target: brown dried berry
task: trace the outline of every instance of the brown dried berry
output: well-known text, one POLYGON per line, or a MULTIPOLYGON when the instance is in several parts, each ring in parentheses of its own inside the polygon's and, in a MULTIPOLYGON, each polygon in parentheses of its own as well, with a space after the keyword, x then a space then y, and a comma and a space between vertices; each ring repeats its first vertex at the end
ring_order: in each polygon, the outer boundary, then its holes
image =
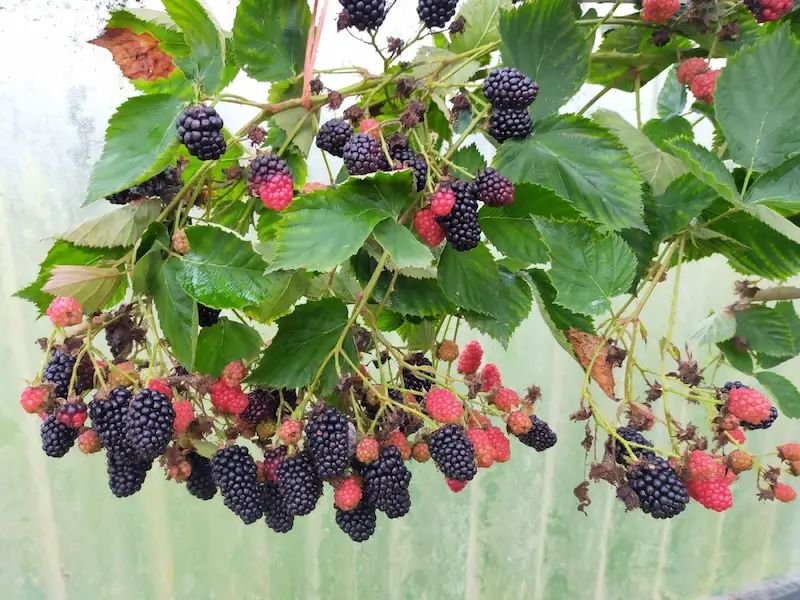
POLYGON ((740 450, 735 450, 728 455, 727 461, 728 467, 736 473, 749 470, 753 467, 753 457, 749 454, 740 450))
POLYGON ((190 244, 186 234, 183 229, 179 229, 173 234, 172 239, 172 244, 173 248, 178 254, 183 255, 187 254, 190 250, 190 244))
POLYGON ((444 340, 438 345, 437 355, 440 360, 447 362, 451 362, 457 359, 460 353, 459 346, 454 341, 448 340, 444 340))

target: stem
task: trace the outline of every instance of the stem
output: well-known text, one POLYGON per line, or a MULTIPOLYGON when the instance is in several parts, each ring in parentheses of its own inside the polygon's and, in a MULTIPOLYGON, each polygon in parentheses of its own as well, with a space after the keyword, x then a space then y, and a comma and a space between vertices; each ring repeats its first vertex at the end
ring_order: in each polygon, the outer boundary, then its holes
POLYGON ((302 128, 313 113, 313 111, 308 111, 302 116, 289 134, 284 142, 278 151, 278 156, 282 156, 289 146, 293 140, 302 128))
POLYGON ((442 158, 445 161, 449 160, 458 148, 474 130, 480 122, 484 120, 490 111, 485 108, 477 113, 476 115, 459 137, 451 146, 442 158))
POLYGON ((634 92, 635 96, 637 128, 641 129, 642 125, 641 110, 641 100, 640 95, 641 79, 641 75, 639 71, 637 71, 635 76, 634 85, 634 92))
MULTIPOLYGON (((600 27, 609 21, 613 15, 615 11, 620 5, 622 2, 622 0, 616 0, 615 2, 609 11, 603 18, 599 19, 586 36, 586 39, 593 39, 595 33, 598 29, 600 27)), ((634 23, 636 21, 630 20, 634 23)))
MULTIPOLYGON (((663 384, 666 378, 666 362, 668 353, 674 328, 679 290, 681 270, 684 252, 685 242, 685 236, 680 236, 680 243, 679 252, 669 318, 665 339, 666 341, 661 350, 661 378, 663 384)), ((664 385, 662 390, 662 394, 664 413, 666 423, 673 451, 677 453, 678 449, 677 441, 674 435, 673 425, 668 406, 668 391, 664 385)))

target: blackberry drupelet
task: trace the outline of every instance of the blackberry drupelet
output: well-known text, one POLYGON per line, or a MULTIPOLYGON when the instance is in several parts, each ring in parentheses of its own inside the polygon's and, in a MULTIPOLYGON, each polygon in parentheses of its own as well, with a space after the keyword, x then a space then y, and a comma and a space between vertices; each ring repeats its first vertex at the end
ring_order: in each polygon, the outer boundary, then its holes
POLYGON ((223 127, 223 121, 214 108, 200 104, 184 110, 178 118, 176 125, 179 141, 186 146, 190 154, 197 157, 200 161, 217 160, 226 150, 226 141, 221 131, 223 127))
MULTIPOLYGON (((54 393, 56 397, 67 398, 69 386, 76 360, 74 357, 59 351, 54 352, 43 373, 42 377, 42 381, 54 384, 54 393)), ((75 390, 77 393, 77 385, 75 390)))
POLYGON ((684 511, 689 499, 688 492, 684 483, 664 459, 656 456, 650 456, 641 463, 634 466, 628 473, 628 484, 638 497, 642 511, 658 519, 671 518, 684 511))
POLYGON ((277 411, 280 401, 277 391, 263 388, 255 388, 248 393, 248 407, 238 416, 245 422, 251 425, 255 425, 268 419, 277 419, 277 411))
POLYGON ((340 4, 347 13, 347 26, 352 26, 360 31, 369 30, 377 30, 384 21, 386 13, 386 5, 385 0, 340 0, 340 4))
POLYGON ((444 27, 455 14, 458 0, 419 0, 417 8, 417 12, 420 19, 428 28, 440 27, 444 27))
MULTIPOLYGON (((652 443, 643 436, 639 431, 632 427, 627 426, 617 428, 617 434, 627 441, 643 445, 652 447, 652 443)), ((613 444, 615 448, 615 458, 618 463, 624 464, 630 460, 630 456, 625 448, 616 438, 609 439, 609 444, 613 444)), ((635 455, 640 458, 649 458, 655 456, 654 451, 632 446, 631 448, 635 455)))
POLYGON ((535 100, 538 93, 538 85, 515 68, 496 68, 484 79, 483 90, 486 97, 495 109, 525 109, 535 100))
POLYGON ((387 159, 383 152, 380 142, 374 139, 369 135, 361 133, 357 133, 352 135, 345 145, 343 152, 344 163, 347 170, 350 175, 365 175, 387 169, 388 165, 387 159))
POLYGON ((490 125, 489 134, 500 143, 502 143, 510 139, 523 139, 528 137, 532 131, 532 123, 529 112, 526 108, 520 109, 502 109, 498 108, 493 110, 490 119, 490 125))
POLYGON ((458 251, 467 251, 477 247, 480 241, 481 231, 477 214, 478 205, 475 196, 473 185, 462 181, 453 181, 450 186, 456 197, 455 203, 449 214, 443 216, 437 215, 436 220, 445 232, 447 241, 458 251))
POLYGON ((414 176, 414 191, 418 192, 424 190, 426 185, 428 170, 428 166, 423 157, 409 148, 399 148, 390 151, 390 155, 393 160, 412 169, 414 176))
POLYGON ((191 473, 186 481, 186 487, 190 494, 202 500, 209 500, 215 496, 217 489, 212 476, 212 472, 210 460, 194 452, 190 452, 185 456, 191 467, 191 473))
POLYGON ((92 427, 97 433, 108 454, 114 456, 119 460, 126 459, 135 460, 135 454, 132 448, 127 443, 125 432, 125 419, 132 396, 128 389, 120 386, 112 390, 106 400, 92 400, 89 404, 89 411, 92 422, 92 427))
POLYGON ((251 524, 258 520, 263 515, 263 498, 262 491, 257 478, 257 467, 248 450, 243 446, 235 445, 217 451, 211 459, 212 478, 219 488, 223 498, 225 506, 241 518, 245 524, 251 524))
POLYGON ((546 422, 531 414, 530 418, 532 426, 529 431, 521 435, 517 436, 522 443, 533 448, 538 452, 543 451, 555 445, 557 441, 557 435, 546 422))
POLYGON ((198 302, 198 307, 199 327, 209 327, 214 325, 218 322, 221 311, 220 309, 214 309, 206 306, 198 302))
POLYGON ((333 155, 342 158, 345 145, 353 134, 352 128, 348 122, 338 119, 332 119, 323 124, 320 128, 316 141, 317 147, 333 155))
POLYGON ((154 390, 146 389, 136 395, 130 404, 125 419, 126 439, 129 445, 133 447, 142 460, 151 461, 163 453, 170 441, 174 432, 175 411, 168 397, 162 393, 154 390))
POLYGON ((294 516, 289 513, 286 509, 281 498, 277 483, 270 481, 266 481, 262 488, 265 520, 268 527, 272 530, 278 533, 286 533, 292 529, 294 520, 294 516))
POLYGON ((42 448, 46 455, 56 458, 63 457, 70 449, 73 445, 79 434, 78 429, 57 420, 56 415, 49 415, 44 421, 40 428, 40 432, 42 443, 42 448))
POLYGON ((411 500, 409 488, 411 476, 403 461, 399 450, 394 446, 389 446, 382 450, 381 454, 377 461, 363 467, 361 471, 361 476, 363 480, 363 491, 364 495, 361 504, 365 502, 383 512, 390 518, 396 518, 404 516, 410 509, 411 500))
POLYGON ((458 426, 451 424, 442 427, 433 432, 428 442, 431 457, 444 476, 449 479, 463 482, 472 480, 477 472, 477 467, 474 456, 474 445, 458 426))
POLYGON ((276 471, 277 482, 281 498, 288 513, 294 516, 302 516, 312 512, 322 492, 322 481, 315 473, 308 455, 303 453, 285 458, 278 467, 276 471))
POLYGON ((309 452, 315 472, 322 479, 328 479, 341 476, 348 464, 350 456, 348 428, 348 419, 333 406, 326 406, 320 413, 311 416, 308 420, 306 428, 306 446, 309 452))
MULTIPOLYGON (((402 372, 404 388, 415 391, 426 392, 431 389, 432 383, 430 380, 416 377, 410 369, 403 368, 402 372)), ((416 366, 425 366, 432 367, 432 362, 421 353, 414 353, 405 359, 406 363, 416 366)))
POLYGON ((511 181, 498 173, 495 169, 488 167, 477 175, 473 183, 476 195, 479 200, 491 206, 501 206, 509 204, 513 202, 515 189, 511 181))
POLYGON ((259 189, 261 185, 276 175, 292 176, 291 172, 286 161, 275 154, 262 154, 253 159, 248 170, 247 177, 247 189, 249 194, 255 197, 259 197, 259 189))
POLYGON ((145 480, 147 472, 151 467, 150 463, 143 461, 133 461, 121 460, 110 454, 107 455, 107 471, 109 479, 109 486, 113 494, 119 498, 127 497, 132 495, 140 490, 145 480))
POLYGON ((366 541, 375 531, 377 521, 375 508, 371 506, 362 499, 354 509, 347 511, 337 508, 335 520, 340 529, 350 537, 353 541, 358 542, 366 541))
POLYGON ((777 408, 773 405, 770 409, 770 416, 762 421, 758 424, 754 425, 746 422, 742 422, 743 429, 754 430, 766 429, 770 428, 778 417, 778 412, 777 408))
MULTIPOLYGON (((733 389, 748 389, 750 388, 739 381, 733 382, 727 382, 722 388, 723 393, 729 393, 733 389)), ((723 405, 717 405, 720 407, 723 405)))

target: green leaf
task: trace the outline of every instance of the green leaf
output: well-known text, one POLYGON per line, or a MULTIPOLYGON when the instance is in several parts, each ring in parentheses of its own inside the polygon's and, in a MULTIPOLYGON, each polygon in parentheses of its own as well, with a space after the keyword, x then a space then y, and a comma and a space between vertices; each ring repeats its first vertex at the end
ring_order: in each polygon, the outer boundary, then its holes
POLYGON ((153 297, 159 318, 160 325, 176 359, 189 371, 193 370, 195 361, 198 339, 198 314, 196 301, 186 293, 179 282, 179 278, 184 271, 179 258, 172 257, 163 262, 155 274, 153 297))
POLYGON ((684 111, 688 96, 686 87, 678 82, 676 74, 676 66, 670 69, 659 94, 657 102, 657 112, 660 117, 665 119, 674 116, 680 116, 684 111))
POLYGON ((736 329, 737 325, 735 316, 728 311, 723 311, 714 313, 699 323, 690 333, 690 337, 700 343, 714 344, 728 340, 736 334, 736 329))
POLYGON ((773 169, 798 152, 800 145, 800 45, 790 34, 788 25, 784 25, 778 31, 755 44, 743 49, 728 61, 717 81, 715 92, 715 114, 727 140, 730 156, 743 167, 763 172, 773 169))
POLYGON ((176 153, 178 145, 175 121, 184 107, 180 99, 164 94, 132 97, 122 104, 111 118, 107 129, 104 148, 100 159, 95 165, 89 185, 86 203, 90 203, 143 181, 160 172, 169 165, 176 153))
POLYGON ((408 351, 425 351, 431 349, 436 340, 437 329, 434 321, 425 319, 418 323, 412 323, 405 320, 397 330, 397 332, 406 343, 408 351))
MULTIPOLYGON (((459 59, 457 54, 446 49, 435 47, 420 47, 412 63, 418 66, 411 71, 412 78, 423 80, 430 78, 441 86, 457 87, 470 81, 481 67, 481 63, 475 60, 465 62, 459 59), (448 66, 441 66, 444 61, 449 61, 448 66)), ((449 108, 446 102, 447 92, 446 87, 436 87, 431 93, 431 99, 446 120, 445 124, 449 133, 450 125, 448 120, 450 116, 449 108)), ((428 122, 430 126, 433 111, 428 110, 428 122)))
POLYGON ((385 332, 395 331, 405 323, 404 317, 398 313, 384 308, 378 316, 377 319, 377 325, 379 330, 385 332))
POLYGON ((694 137, 693 129, 690 123, 684 118, 680 116, 674 116, 664 119, 652 119, 643 125, 642 131, 659 149, 669 152, 670 148, 667 142, 676 138, 686 138, 691 141, 694 137))
POLYGON ((493 316, 499 311, 498 300, 498 289, 501 284, 499 271, 489 250, 482 245, 465 252, 458 252, 448 244, 441 256, 438 271, 438 280, 446 297, 460 307, 493 316))
POLYGON ((534 123, 554 113, 581 88, 589 73, 589 57, 591 46, 576 23, 569 0, 537 0, 537 2, 526 3, 510 10, 502 10, 500 18, 501 53, 504 65, 517 68, 539 84, 540 90, 536 100, 529 110, 534 123))
POLYGON ((50 277, 42 287, 43 292, 57 296, 63 296, 73 298, 81 303, 85 312, 91 313, 111 304, 113 300, 119 297, 119 290, 127 285, 125 274, 116 267, 99 267, 64 265, 57 265, 52 268, 50 277))
MULTIPOLYGON (((469 145, 460 147, 453 155, 450 160, 456 165, 473 174, 477 173, 478 171, 486 168, 486 161, 478 149, 473 143, 469 145)), ((467 181, 471 180, 458 170, 453 169, 451 173, 455 178, 467 181)))
POLYGON ((555 201, 561 200, 550 190, 537 186, 526 184, 517 188, 514 203, 501 207, 483 206, 478 213, 481 228, 489 241, 505 256, 527 262, 527 264, 547 262, 547 250, 532 217, 540 203, 546 205, 551 198, 555 201), (523 187, 526 193, 521 195, 523 187))
MULTIPOLYGON (((293 312, 278 321, 278 331, 269 347, 265 350, 258 366, 247 379, 250 383, 282 388, 294 388, 310 384, 327 356, 334 348, 348 320, 347 308, 343 302, 334 297, 297 306, 293 312)), ((323 371, 318 388, 322 393, 332 390, 338 378, 334 362, 332 358, 323 371)), ((358 354, 351 336, 346 335, 343 349, 353 362, 358 363, 358 354)), ((343 368, 346 372, 350 367, 344 362, 343 368)))
POLYGON ((159 222, 155 222, 148 226, 148 227, 142 235, 138 244, 135 257, 137 261, 152 249, 155 248, 166 250, 170 249, 171 239, 170 235, 164 224, 159 222))
POLYGON ((774 356, 757 354, 756 359, 760 367, 766 369, 770 369, 800 354, 800 320, 791 301, 777 302, 773 310, 782 316, 789 326, 794 345, 794 351, 790 354, 783 356, 774 356))
POLYGON ((227 365, 235 361, 249 361, 257 356, 262 345, 262 340, 258 332, 251 327, 222 317, 216 324, 210 327, 203 328, 198 337, 195 370, 200 373, 212 375, 216 377, 220 376, 227 365))
POLYGON ((608 129, 618 137, 620 141, 628 150, 641 176, 651 187, 655 194, 663 193, 668 184, 687 170, 680 161, 673 156, 662 151, 645 135, 616 112, 604 109, 595 111, 592 115, 592 119, 608 129))
MULTIPOLYGON (((212 219, 214 223, 230 229, 243 236, 249 231, 253 218, 252 211, 252 207, 255 202, 260 202, 260 199, 254 199, 250 198, 243 201, 240 197, 232 196, 232 199, 224 199, 220 198, 216 199, 212 213, 212 219)), ((242 190, 245 184, 242 181, 242 190)), ((238 181, 236 185, 238 188, 238 181)))
POLYGON ((728 340, 723 342, 717 343, 717 347, 723 354, 730 365, 737 370, 743 373, 753 375, 753 361, 752 356, 749 352, 740 349, 735 346, 732 341, 728 340))
POLYGON ((248 75, 258 81, 276 82, 294 77, 303 72, 306 42, 311 20, 311 14, 307 3, 283 0, 240 0, 233 27, 233 36, 237 60, 248 75))
POLYGON ((135 264, 131 279, 134 292, 143 295, 152 297, 156 288, 156 276, 163 263, 167 256, 166 250, 160 246, 156 246, 139 259, 135 264))
POLYGON ((268 286, 264 279, 266 264, 250 243, 217 227, 196 226, 185 229, 191 250, 179 262, 182 266, 179 275, 179 280, 185 291, 198 302, 213 308, 242 308, 262 301, 267 296, 268 286))
POLYGON ((309 274, 303 271, 288 272, 284 271, 278 271, 267 274, 264 278, 268 291, 265 299, 259 304, 245 308, 245 313, 261 323, 270 323, 288 313, 297 301, 305 294, 309 287, 310 279, 309 274))
POLYGON ((176 65, 191 79, 200 82, 206 94, 214 94, 220 91, 225 65, 225 41, 222 32, 198 0, 163 0, 166 11, 183 33, 190 50, 189 58, 175 58, 176 65))
POLYGON ((736 202, 740 199, 734 179, 721 160, 715 155, 705 148, 688 140, 678 139, 669 142, 669 146, 676 157, 700 180, 711 187, 728 202, 736 202))
POLYGON ((582 223, 560 223, 536 218, 536 223, 550 251, 551 263, 550 278, 557 292, 556 303, 573 311, 588 315, 599 315, 611 309, 610 299, 629 290, 636 271, 636 258, 633 252, 617 234, 601 235, 582 223))
POLYGON ((536 135, 524 140, 511 140, 503 144, 495 158, 495 165, 498 171, 516 183, 526 182, 539 184, 554 191, 567 200, 584 216, 598 223, 604 231, 644 226, 642 218, 641 182, 629 154, 609 132, 585 118, 572 115, 557 115, 538 123, 536 135))
POLYGON ((498 23, 500 10, 512 7, 512 0, 467 0, 462 6, 457 16, 463 16, 466 21, 463 33, 451 35, 450 49, 457 54, 463 53, 483 45, 499 41, 498 23))
POLYGON ((218 446, 214 443, 204 440, 199 440, 193 439, 192 444, 197 454, 209 459, 218 451, 218 446))
POLYGON ((314 126, 313 124, 316 119, 315 115, 308 116, 308 111, 301 107, 298 107, 279 112, 269 121, 273 127, 277 127, 284 132, 284 139, 295 132, 291 142, 303 156, 307 156, 310 150, 312 144, 314 133, 314 126), (301 120, 305 121, 300 125, 301 120), (295 130, 299 125, 299 129, 295 130))
POLYGON ((682 230, 717 198, 717 194, 714 190, 697 179, 694 175, 687 173, 672 181, 663 194, 654 197, 656 231, 658 240, 666 239, 682 230))
POLYGON ((256 229, 259 241, 264 242, 274 240, 277 234, 282 217, 282 213, 271 210, 265 210, 259 214, 256 229))
POLYGON ((800 155, 787 161, 775 169, 761 176, 746 192, 743 200, 745 204, 761 204, 778 209, 784 209, 800 213, 800 155))
POLYGON ((789 418, 794 419, 800 418, 800 394, 792 382, 780 375, 776 373, 762 371, 755 374, 756 379, 764 386, 775 401, 783 414, 789 418))
POLYGON ((507 349, 514 332, 530 313, 533 297, 531 287, 523 278, 516 275, 501 266, 499 269, 501 285, 498 289, 498 301, 495 313, 491 316, 471 311, 464 311, 464 317, 470 326, 498 341, 504 349, 507 349))
POLYGON ((309 282, 308 288, 305 293, 306 298, 317 300, 332 295, 350 304, 355 303, 358 295, 362 290, 361 286, 354 276, 343 268, 336 271, 331 282, 328 283, 329 277, 329 273, 322 273, 312 278, 309 282))
POLYGON ((549 319, 558 331, 566 331, 573 328, 589 333, 595 333, 595 329, 591 318, 579 313, 574 312, 556 303, 557 292, 547 272, 543 269, 534 268, 524 271, 534 285, 535 294, 541 310, 549 319))
POLYGON ((737 325, 736 335, 747 339, 748 347, 751 351, 772 356, 781 356, 792 355, 795 350, 794 342, 789 325, 782 315, 774 309, 761 305, 752 305, 746 310, 735 312, 737 325))
POLYGON ((151 223, 156 220, 161 210, 161 202, 157 200, 149 200, 139 204, 123 206, 94 219, 85 222, 71 230, 55 236, 55 239, 68 241, 80 246, 99 247, 132 247, 138 240, 151 223))
POLYGON ((423 244, 405 227, 390 219, 386 219, 375 226, 374 233, 375 238, 388 253, 397 268, 418 267, 426 267, 430 265, 433 257, 428 247, 423 244))
POLYGON ((746 207, 747 212, 769 227, 783 236, 795 242, 800 243, 800 228, 792 222, 774 210, 766 206, 760 205, 750 205, 746 207))

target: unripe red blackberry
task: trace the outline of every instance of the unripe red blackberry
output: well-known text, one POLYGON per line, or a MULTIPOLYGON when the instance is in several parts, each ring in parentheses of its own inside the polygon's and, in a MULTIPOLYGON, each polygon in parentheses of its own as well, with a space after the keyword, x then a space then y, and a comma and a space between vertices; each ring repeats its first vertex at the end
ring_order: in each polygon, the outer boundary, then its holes
POLYGON ((639 499, 642 511, 658 519, 671 518, 684 511, 689 499, 688 492, 684 483, 664 459, 653 455, 634 465, 628 473, 628 483, 639 499))
POLYGON ((361 473, 364 497, 362 504, 366 501, 370 505, 383 512, 390 518, 396 518, 404 516, 410 509, 411 499, 409 490, 411 475, 404 463, 399 450, 393 445, 383 449, 378 460, 362 468, 361 473))
POLYGON ((58 420, 55 415, 50 415, 45 419, 40 428, 40 432, 42 443, 42 448, 46 455, 56 458, 63 457, 72 447, 79 434, 79 430, 58 420))
POLYGON ((515 189, 511 181, 498 173, 495 169, 489 167, 479 173, 473 182, 477 197, 481 201, 491 206, 501 206, 509 204, 513 202, 515 189))
POLYGON ((221 131, 223 127, 223 121, 214 108, 200 104, 184 110, 178 118, 176 125, 179 141, 186 146, 190 154, 202 161, 215 160, 222 156, 226 150, 226 141, 221 131))
POLYGON ((306 444, 317 476, 323 479, 328 479, 341 476, 348 464, 350 456, 349 439, 349 428, 347 418, 332 406, 326 406, 322 411, 310 417, 306 428, 306 444))
POLYGON ((790 12, 793 6, 793 0, 745 0, 745 4, 750 11, 760 23, 778 20, 790 12))
POLYGON ((175 412, 169 399, 163 394, 153 390, 145 389, 136 395, 128 408, 125 418, 126 439, 129 445, 134 448, 141 459, 150 462, 164 452, 172 437, 174 429, 175 412))
POLYGON ((478 471, 474 456, 474 446, 462 429, 455 425, 446 425, 433 432, 428 442, 431 456, 438 468, 446 478, 457 481, 470 481, 478 471))
POLYGON ((335 520, 340 529, 348 535, 354 542, 362 542, 367 540, 374 533, 377 521, 375 508, 370 505, 363 499, 354 509, 347 511, 337 508, 335 520))
POLYGON ((346 25, 354 27, 360 31, 368 30, 373 31, 377 30, 384 21, 386 13, 386 5, 385 0, 338 0, 347 14, 346 25))
POLYGON ((383 151, 380 143, 367 134, 360 133, 353 134, 345 145, 343 152, 344 163, 347 171, 350 175, 365 175, 387 169, 388 163, 383 151))
POLYGON ((414 176, 414 191, 418 192, 425 189, 428 172, 428 166, 423 157, 409 148, 398 148, 390 150, 390 155, 393 160, 400 164, 412 169, 414 176))
POLYGON ((526 433, 516 436, 524 444, 535 449, 537 452, 541 452, 555 445, 557 441, 557 435, 552 430, 546 422, 533 415, 530 416, 531 425, 531 429, 526 433))
POLYGON ((241 518, 245 524, 251 524, 258 520, 263 514, 263 497, 261 488, 258 482, 256 465, 247 448, 235 445, 216 451, 211 460, 212 477, 222 494, 225 506, 241 518))
POLYGON ((249 194, 255 197, 259 197, 259 190, 262 184, 267 183, 272 178, 277 175, 292 176, 291 172, 286 161, 277 155, 273 154, 262 154, 252 160, 247 173, 247 189, 249 194))
POLYGON ((450 185, 456 197, 456 201, 449 214, 442 216, 436 216, 436 220, 445 232, 447 240, 456 251, 467 251, 476 247, 480 243, 481 231, 477 214, 478 205, 472 185, 462 181, 455 181, 450 185))
POLYGON ((310 460, 307 454, 302 453, 285 458, 276 469, 276 477, 279 491, 286 510, 290 515, 299 516, 311 513, 315 507, 318 500, 322 493, 322 481, 315 473, 310 460))
POLYGON ((345 145, 353 134, 352 128, 348 122, 338 119, 331 119, 321 126, 316 139, 316 144, 318 148, 340 158, 343 156, 344 149, 345 145))
POLYGON ((428 28, 444 27, 456 13, 457 0, 419 0, 417 8, 417 12, 420 19, 428 28))
POLYGON ((111 454, 107 454, 107 472, 109 479, 109 486, 113 494, 119 498, 127 497, 139 491, 144 483, 147 472, 151 468, 151 463, 143 461, 136 461, 120 460, 111 454))
POLYGON ((535 100, 538 93, 538 85, 516 68, 496 68, 484 79, 483 90, 485 95, 494 108, 504 108, 525 109, 535 100))
POLYGON ((510 139, 524 139, 528 137, 532 131, 532 122, 527 108, 520 109, 512 108, 502 109, 498 108, 494 109, 490 117, 490 127, 489 132, 500 144, 510 139))
POLYGON ((279 492, 278 484, 268 480, 262 486, 265 521, 270 529, 278 533, 286 533, 293 528, 294 518, 286 509, 279 492))
POLYGON ((209 500, 215 496, 217 489, 213 479, 210 460, 194 452, 190 452, 185 456, 191 467, 191 473, 186 481, 186 487, 190 494, 202 500, 209 500))

